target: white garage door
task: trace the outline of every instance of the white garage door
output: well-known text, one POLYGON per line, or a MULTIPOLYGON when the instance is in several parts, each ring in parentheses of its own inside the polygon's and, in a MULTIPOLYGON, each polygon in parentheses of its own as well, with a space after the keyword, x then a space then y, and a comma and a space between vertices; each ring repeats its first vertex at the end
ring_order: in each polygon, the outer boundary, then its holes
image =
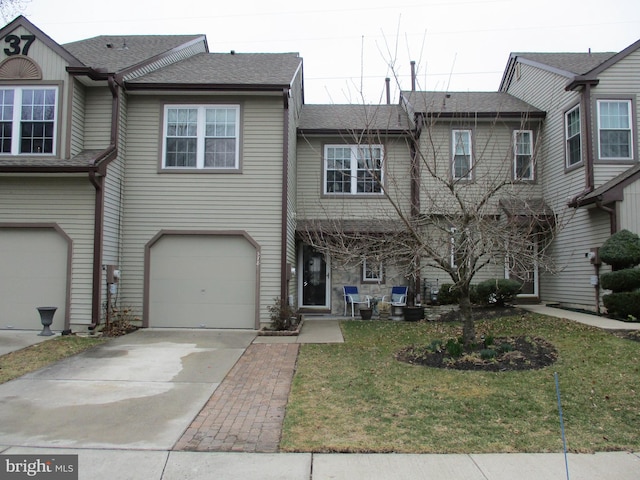
POLYGON ((150 254, 149 303, 149 327, 238 328, 255 329, 256 248, 241 236, 190 235, 165 235, 152 246, 150 254))
POLYGON ((43 306, 58 306, 51 329, 61 331, 64 327, 66 293, 68 245, 66 241, 60 233, 51 228, 0 228, 0 308, 0 328, 30 329, 41 330, 40 316, 35 308, 43 306))

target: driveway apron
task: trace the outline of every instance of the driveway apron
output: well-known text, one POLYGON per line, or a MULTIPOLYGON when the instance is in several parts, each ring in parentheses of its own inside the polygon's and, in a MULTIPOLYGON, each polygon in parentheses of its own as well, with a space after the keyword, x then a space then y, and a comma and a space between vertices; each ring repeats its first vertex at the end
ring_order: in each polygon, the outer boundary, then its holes
POLYGON ((7 383, 0 385, 0 445, 40 447, 154 449, 170 450, 256 336, 253 331, 189 330, 151 330, 137 331, 7 383))

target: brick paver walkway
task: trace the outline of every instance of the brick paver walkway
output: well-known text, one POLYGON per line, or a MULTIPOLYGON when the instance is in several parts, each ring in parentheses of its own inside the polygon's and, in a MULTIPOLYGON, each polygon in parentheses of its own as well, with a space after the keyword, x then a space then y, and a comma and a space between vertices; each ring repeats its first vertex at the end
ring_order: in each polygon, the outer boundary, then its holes
POLYGON ((174 447, 175 450, 229 452, 277 452, 281 433, 285 410, 295 367, 299 344, 251 344, 215 391, 210 399, 174 447))

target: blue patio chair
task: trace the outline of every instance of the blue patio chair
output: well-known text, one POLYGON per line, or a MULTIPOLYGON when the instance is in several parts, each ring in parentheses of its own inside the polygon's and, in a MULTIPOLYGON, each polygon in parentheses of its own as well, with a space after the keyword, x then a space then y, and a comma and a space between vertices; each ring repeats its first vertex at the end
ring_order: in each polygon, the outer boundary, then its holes
POLYGON ((407 304, 408 286, 393 286, 392 290, 390 295, 386 295, 382 297, 382 301, 390 303, 392 307, 405 307, 407 304), (388 296, 391 299, 387 300, 388 296))
POLYGON ((358 305, 358 308, 365 308, 361 306, 365 304, 367 309, 370 308, 370 296, 366 295, 364 297, 359 294, 357 286, 343 286, 345 304, 344 311, 345 317, 347 313, 347 306, 350 305, 351 307, 351 316, 354 317, 355 313, 355 305, 358 305))

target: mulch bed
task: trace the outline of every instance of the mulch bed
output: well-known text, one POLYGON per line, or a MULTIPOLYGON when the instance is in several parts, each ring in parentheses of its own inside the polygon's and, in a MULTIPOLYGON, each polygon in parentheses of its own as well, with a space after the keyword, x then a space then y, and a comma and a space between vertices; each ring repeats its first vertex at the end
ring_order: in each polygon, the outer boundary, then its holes
POLYGON ((396 359, 409 364, 448 369, 497 372, 506 371, 540 369, 552 364, 558 359, 558 353, 554 346, 542 338, 521 336, 517 337, 499 337, 494 339, 494 344, 487 346, 498 354, 493 358, 487 359, 481 358, 480 353, 485 348, 483 344, 473 350, 465 352, 459 357, 452 357, 444 348, 440 351, 432 351, 428 346, 410 346, 399 351, 396 355, 396 359), (509 345, 508 351, 501 351, 504 344, 509 345))
MULTIPOLYGON (((456 357, 450 355, 445 346, 439 348, 423 345, 406 347, 395 354, 397 360, 410 364, 430 367, 463 370, 500 372, 505 371, 540 369, 553 364, 559 358, 556 348, 543 338, 526 336, 515 336, 513 337, 498 337, 494 339, 491 345, 480 344, 456 357), (481 358, 481 352, 486 355, 489 349, 494 351, 496 355, 491 358, 481 358)), ((506 316, 525 315, 527 311, 517 307, 509 306, 490 306, 486 307, 474 306, 472 312, 474 320, 485 320, 498 318, 506 316)), ((437 322, 461 322, 460 310, 455 310, 446 313, 438 318, 437 322)))

